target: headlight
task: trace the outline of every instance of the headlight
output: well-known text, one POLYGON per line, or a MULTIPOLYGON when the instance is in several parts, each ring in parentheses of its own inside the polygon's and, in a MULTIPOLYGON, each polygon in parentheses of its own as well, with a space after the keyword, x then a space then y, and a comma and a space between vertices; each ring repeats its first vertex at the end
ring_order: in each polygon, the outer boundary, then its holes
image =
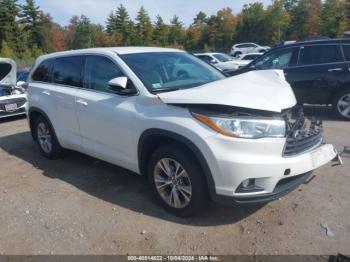
POLYGON ((246 117, 217 117, 207 116, 199 114, 193 113, 193 116, 200 121, 220 133, 227 136, 242 138, 249 138, 256 139, 254 138, 273 137, 285 137, 286 129, 286 124, 284 120, 280 119, 258 119, 246 117))

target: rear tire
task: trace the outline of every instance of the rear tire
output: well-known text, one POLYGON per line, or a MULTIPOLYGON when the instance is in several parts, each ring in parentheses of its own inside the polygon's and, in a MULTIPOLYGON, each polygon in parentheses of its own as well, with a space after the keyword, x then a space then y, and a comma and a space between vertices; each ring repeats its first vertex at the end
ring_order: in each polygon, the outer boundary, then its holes
POLYGON ((169 212, 177 216, 184 217, 192 216, 199 213, 207 207, 209 200, 209 194, 207 184, 203 175, 203 173, 197 161, 189 151, 183 147, 172 144, 161 147, 154 152, 151 157, 148 164, 148 175, 152 189, 152 190, 162 206, 169 212))
POLYGON ((341 119, 345 120, 350 121, 350 89, 347 89, 340 92, 334 97, 333 104, 333 108, 337 116, 341 119))
POLYGON ((242 52, 235 52, 233 55, 233 57, 236 57, 242 54, 242 52))
POLYGON ((43 156, 49 159, 53 159, 57 158, 62 154, 63 150, 63 149, 60 145, 57 139, 54 131, 51 125, 44 117, 40 116, 36 119, 34 128, 36 140, 40 151, 43 156))

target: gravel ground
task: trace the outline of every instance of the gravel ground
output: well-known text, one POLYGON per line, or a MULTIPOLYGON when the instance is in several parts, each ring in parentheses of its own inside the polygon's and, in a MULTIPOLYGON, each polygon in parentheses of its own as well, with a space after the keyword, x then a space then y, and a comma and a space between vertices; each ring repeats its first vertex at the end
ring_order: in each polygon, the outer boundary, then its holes
MULTIPOLYGON (((205 213, 198 217, 182 219, 173 216, 160 209, 149 192, 147 181, 143 178, 122 169, 75 152, 69 152, 60 160, 50 161, 40 156, 36 144, 32 141, 25 118, 17 118, 0 121, 0 254, 218 254, 322 254, 326 255, 339 253, 350 254, 350 158, 344 157, 344 167, 325 166, 314 172, 316 176, 312 181, 279 200, 262 206, 246 207, 237 207, 212 204, 205 213), (321 224, 327 224, 334 234, 333 238, 327 235, 321 224)), ((350 143, 350 122, 336 121, 328 109, 321 107, 311 107, 306 109, 308 114, 315 114, 324 119, 326 141, 332 143, 340 150, 350 143)))

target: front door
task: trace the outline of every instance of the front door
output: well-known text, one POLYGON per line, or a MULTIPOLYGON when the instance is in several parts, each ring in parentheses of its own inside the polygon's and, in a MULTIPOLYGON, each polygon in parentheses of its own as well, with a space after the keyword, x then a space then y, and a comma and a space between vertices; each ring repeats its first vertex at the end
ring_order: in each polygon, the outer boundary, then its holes
POLYGON ((112 79, 117 77, 124 76, 124 74, 113 60, 104 56, 92 55, 87 55, 85 59, 84 77, 84 82, 83 87, 76 98, 77 110, 82 139, 83 147, 87 154, 92 155, 96 157, 123 167, 136 171, 138 167, 132 157, 133 153, 130 148, 135 122, 135 110, 134 106, 135 96, 121 96, 109 89, 108 82, 112 79))

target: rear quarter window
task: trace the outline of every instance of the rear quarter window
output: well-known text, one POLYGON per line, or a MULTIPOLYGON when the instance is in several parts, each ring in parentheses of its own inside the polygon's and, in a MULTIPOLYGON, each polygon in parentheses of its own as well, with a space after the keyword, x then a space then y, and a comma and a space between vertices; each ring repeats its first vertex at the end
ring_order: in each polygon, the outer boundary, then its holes
POLYGON ((343 48, 343 50, 345 58, 346 61, 350 61, 350 45, 344 45, 343 48))
POLYGON ((312 46, 306 46, 302 48, 301 47, 301 51, 299 61, 299 65, 309 65, 324 64, 329 63, 342 62, 343 61, 340 49, 338 45, 316 45, 312 46))
POLYGON ((45 61, 44 61, 39 65, 35 71, 32 76, 32 79, 35 81, 44 82, 48 82, 49 84, 52 80, 52 71, 54 60, 47 60, 45 61))

